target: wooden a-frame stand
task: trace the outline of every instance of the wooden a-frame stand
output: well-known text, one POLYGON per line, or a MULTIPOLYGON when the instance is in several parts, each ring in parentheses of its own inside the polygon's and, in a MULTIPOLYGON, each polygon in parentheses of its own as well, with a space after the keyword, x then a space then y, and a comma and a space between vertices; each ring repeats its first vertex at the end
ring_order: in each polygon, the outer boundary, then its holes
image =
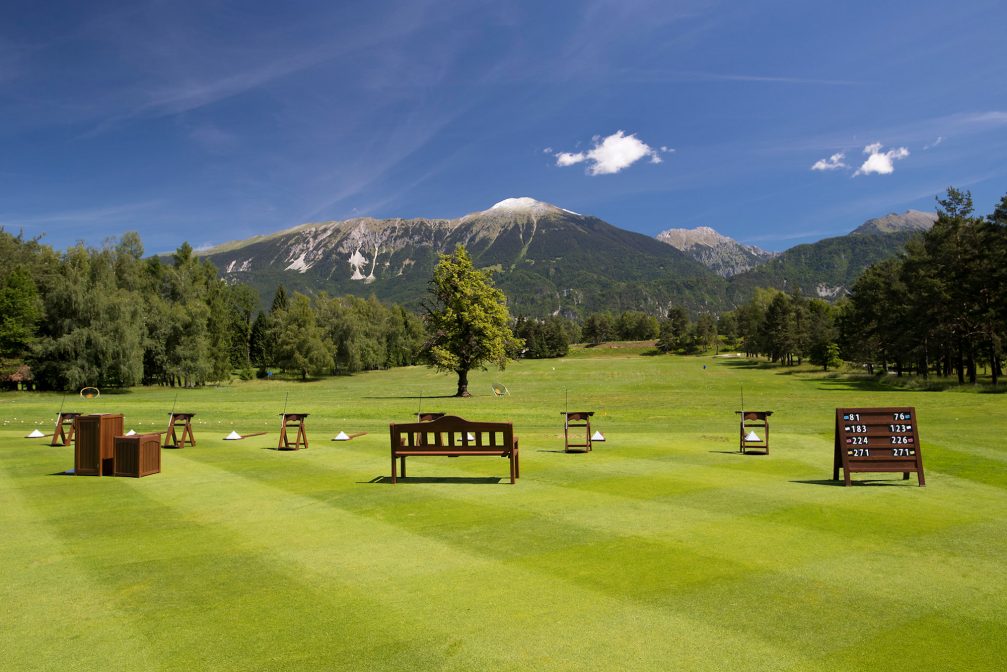
POLYGON ((561 412, 565 416, 564 427, 564 452, 592 452, 592 438, 590 418, 595 412, 561 412), (585 430, 581 440, 580 429, 585 430))
POLYGON ((192 429, 192 418, 196 413, 181 413, 171 412, 170 419, 164 445, 165 448, 184 448, 187 438, 190 446, 195 446, 196 444, 192 429), (181 437, 177 437, 176 430, 181 426, 181 437))
POLYGON ((743 453, 747 453, 748 449, 755 448, 764 450, 765 454, 769 454, 769 418, 773 413, 773 411, 736 411, 741 417, 739 430, 740 434, 739 452, 743 453), (748 440, 746 430, 754 432, 754 428, 761 428, 764 433, 764 438, 760 439, 748 440))
POLYGON ((302 413, 281 413, 281 427, 279 440, 277 450, 299 450, 301 447, 308 448, 308 440, 306 434, 305 423, 305 419, 309 415, 302 413), (287 429, 296 425, 297 429, 295 440, 292 444, 289 441, 287 429))
POLYGON ((51 446, 66 446, 74 439, 75 433, 75 420, 82 414, 75 412, 60 412, 56 421, 51 446))

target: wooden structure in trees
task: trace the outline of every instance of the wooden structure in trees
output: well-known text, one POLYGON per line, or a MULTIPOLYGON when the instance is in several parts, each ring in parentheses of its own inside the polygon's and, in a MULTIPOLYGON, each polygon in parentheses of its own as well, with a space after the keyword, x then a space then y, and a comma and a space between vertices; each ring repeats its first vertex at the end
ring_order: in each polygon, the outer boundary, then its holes
POLYGON ((82 414, 75 412, 60 412, 56 420, 51 446, 66 446, 74 439, 75 431, 75 419, 82 414))
POLYGON ((916 472, 919 486, 925 486, 925 481, 915 408, 911 407, 884 407, 880 408, 837 408, 835 418, 835 443, 833 480, 839 480, 839 469, 844 471, 844 486, 851 486, 851 472, 901 472, 904 480, 909 480, 909 473, 916 472))
POLYGON ((74 467, 76 475, 111 475, 114 470, 114 438, 123 435, 124 418, 122 414, 92 414, 88 415, 79 415, 75 420, 75 458, 74 467))
POLYGON ((11 373, 3 378, 4 388, 14 391, 22 390, 31 391, 35 389, 33 375, 30 367, 25 364, 21 364, 11 373))
POLYGON ((410 456, 445 456, 452 457, 478 455, 505 457, 509 458, 510 474, 510 483, 514 484, 519 475, 519 447, 510 422, 470 422, 456 416, 444 416, 431 421, 395 424, 390 424, 391 462, 391 482, 396 484, 398 475, 396 459, 400 462, 402 478, 406 478, 406 458, 410 456))
POLYGON ((741 416, 739 428, 739 452, 747 453, 749 449, 755 448, 764 450, 765 455, 769 453, 769 418, 774 411, 735 411, 741 416), (763 435, 760 439, 757 434, 752 435, 756 429, 760 430, 763 435))
POLYGON ((169 424, 166 434, 164 448, 184 448, 187 439, 190 446, 195 446, 196 444, 192 429, 192 419, 196 413, 171 412, 169 424), (181 437, 177 436, 176 431, 181 428, 181 437))
POLYGON ((592 436, 590 419, 594 412, 570 412, 566 411, 561 413, 564 417, 564 452, 590 452, 592 448, 592 436))
POLYGON ((115 436, 114 441, 114 460, 113 475, 117 477, 121 476, 138 478, 161 472, 161 441, 159 432, 126 436, 115 436))
POLYGON ((308 448, 308 442, 305 425, 305 419, 310 414, 300 413, 287 413, 285 412, 281 414, 281 427, 279 440, 277 450, 297 450, 301 448, 308 448), (288 433, 288 428, 296 427, 295 441, 292 444, 289 440, 288 433))

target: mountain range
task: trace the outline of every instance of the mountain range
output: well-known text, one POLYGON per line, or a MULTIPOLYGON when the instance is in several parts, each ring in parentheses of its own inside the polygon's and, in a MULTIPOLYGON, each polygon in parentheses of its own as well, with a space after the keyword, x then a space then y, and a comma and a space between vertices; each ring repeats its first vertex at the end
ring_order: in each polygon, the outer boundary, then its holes
POLYGON ((252 285, 267 306, 278 284, 293 292, 367 295, 417 308, 427 295, 427 284, 440 255, 464 244, 476 266, 494 271, 494 283, 506 293, 512 314, 532 316, 555 314, 580 315, 601 310, 643 310, 660 316, 672 305, 681 305, 694 313, 725 310, 749 299, 756 287, 799 288, 806 293, 833 298, 842 294, 869 263, 898 254, 907 239, 936 219, 932 213, 909 212, 868 221, 849 235, 799 246, 778 254, 743 245, 708 228, 666 230, 655 238, 624 230, 599 219, 529 198, 508 198, 483 211, 452 219, 385 219, 363 218, 301 225, 276 233, 233 242, 200 251, 227 280, 252 285))

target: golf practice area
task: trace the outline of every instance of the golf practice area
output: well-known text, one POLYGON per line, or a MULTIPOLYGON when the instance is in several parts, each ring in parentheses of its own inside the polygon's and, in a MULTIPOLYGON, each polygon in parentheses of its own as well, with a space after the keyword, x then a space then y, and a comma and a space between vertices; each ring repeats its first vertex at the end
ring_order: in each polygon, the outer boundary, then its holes
POLYGON ((1007 395, 965 386, 932 392, 871 377, 776 365, 742 357, 654 356, 646 345, 616 344, 574 349, 563 359, 513 362, 505 371, 473 371, 469 399, 454 398, 456 377, 414 366, 311 381, 257 380, 196 389, 140 388, 97 395, 0 392, 0 670, 995 670, 1007 662, 1007 395), (123 415, 123 430, 164 435, 172 412, 191 421, 192 443, 160 450, 159 471, 139 478, 73 475, 75 446, 50 446, 58 412, 123 415), (506 457, 480 454, 410 456, 407 475, 391 483, 389 423, 412 423, 424 412, 490 423, 511 422, 520 447, 520 476, 511 485, 506 457), (861 409, 897 409, 886 460, 920 458, 921 472, 834 473, 838 433, 850 445, 849 464, 869 469, 867 445, 857 445, 859 423, 888 421, 861 409), (759 450, 738 449, 741 410, 771 411, 771 445, 759 450), (565 451, 564 413, 590 412, 591 450, 565 451), (283 413, 303 424, 286 427, 293 450, 277 450, 283 413))

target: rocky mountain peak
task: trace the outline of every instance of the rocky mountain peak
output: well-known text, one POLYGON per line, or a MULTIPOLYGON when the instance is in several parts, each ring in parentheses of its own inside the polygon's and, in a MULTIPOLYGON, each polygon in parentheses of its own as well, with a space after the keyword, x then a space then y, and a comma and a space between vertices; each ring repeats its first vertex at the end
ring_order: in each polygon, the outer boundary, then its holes
POLYGON ((744 245, 724 235, 709 227, 703 226, 691 229, 669 229, 658 234, 657 239, 678 249, 692 257, 723 277, 730 277, 755 267, 773 258, 775 254, 754 246, 744 245))
POLYGON ((709 227, 702 226, 691 229, 669 229, 658 234, 657 238, 683 251, 698 245, 713 247, 734 241, 709 227))
POLYGON ((851 233, 856 234, 879 234, 902 232, 925 231, 930 229, 936 221, 937 217, 936 213, 913 210, 908 210, 902 214, 890 213, 884 216, 868 220, 851 233))

